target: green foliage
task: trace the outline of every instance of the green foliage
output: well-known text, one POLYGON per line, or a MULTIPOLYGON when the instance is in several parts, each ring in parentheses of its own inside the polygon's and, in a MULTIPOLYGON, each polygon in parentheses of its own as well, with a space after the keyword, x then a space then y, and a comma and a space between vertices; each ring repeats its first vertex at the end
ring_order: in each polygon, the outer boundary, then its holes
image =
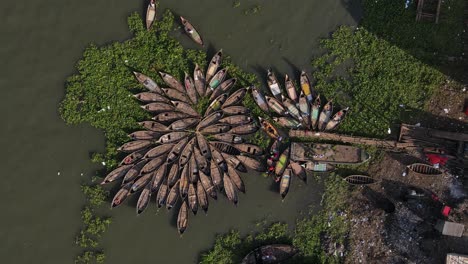
POLYGON ((90 186, 86 185, 82 185, 81 187, 83 192, 87 198, 87 199, 91 206, 96 207, 100 206, 104 202, 108 195, 108 191, 105 190, 99 185, 90 186))
POLYGON ((100 252, 90 251, 85 251, 75 259, 75 264, 89 264, 93 263, 100 264, 104 263, 105 259, 105 257, 104 253, 100 252))
POLYGON ((198 103, 195 105, 195 109, 199 114, 203 115, 207 109, 210 103, 209 97, 205 96, 207 97, 202 97, 198 99, 198 103))
POLYGON ((240 7, 241 3, 239 0, 237 0, 233 2, 233 7, 236 8, 240 7))

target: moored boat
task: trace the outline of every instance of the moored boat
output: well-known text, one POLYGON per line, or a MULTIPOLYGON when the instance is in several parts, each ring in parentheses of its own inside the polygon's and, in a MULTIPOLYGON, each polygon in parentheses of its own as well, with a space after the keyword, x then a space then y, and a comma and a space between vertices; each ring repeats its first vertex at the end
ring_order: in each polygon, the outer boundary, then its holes
POLYGON ((194 75, 194 82, 196 90, 199 96, 201 97, 205 96, 205 87, 206 83, 203 71, 201 69, 198 64, 195 64, 194 75))
POLYGON ((221 124, 217 123, 219 124, 214 124, 206 127, 200 130, 199 132, 205 135, 213 134, 217 134, 224 133, 228 131, 232 128, 232 126, 228 124, 221 124))
POLYGON ((142 121, 144 122, 139 122, 139 125, 143 126, 145 129, 156 132, 166 132, 168 131, 168 127, 160 123, 153 121, 142 121))
POLYGON ((156 158, 154 158, 147 163, 145 165, 141 170, 140 172, 142 175, 145 174, 152 172, 157 169, 161 165, 165 162, 166 158, 165 154, 156 158))
POLYGON ((207 159, 211 159, 211 153, 210 148, 208 142, 204 136, 199 133, 196 134, 197 142, 197 143, 202 155, 207 159))
POLYGON ((168 163, 172 163, 178 159, 181 153, 185 147, 188 142, 189 142, 189 138, 187 137, 185 137, 174 145, 174 146, 169 153, 167 157, 167 161, 168 163))
POLYGON ((229 94, 225 93, 223 94, 222 94, 212 101, 208 108, 207 109, 205 113, 205 115, 209 114, 215 111, 218 111, 226 100, 229 94))
POLYGON ((241 155, 243 156, 237 155, 236 158, 240 161, 246 166, 254 170, 259 171, 264 171, 265 169, 265 167, 262 162, 258 161, 257 159, 251 158, 252 157, 241 155))
POLYGON ((374 178, 364 175, 350 175, 344 178, 344 180, 348 183, 352 185, 367 185, 372 184, 376 182, 374 178))
POLYGON ((199 118, 188 118, 184 119, 178 120, 170 124, 168 128, 171 130, 183 130, 194 127, 200 120, 199 118))
POLYGON ((140 106, 143 109, 154 114, 159 113, 165 112, 172 111, 174 110, 174 106, 171 104, 164 103, 160 102, 155 102, 140 106))
POLYGON ((232 182, 232 181, 226 173, 225 172, 223 178, 224 188, 225 192, 228 199, 230 201, 236 205, 237 205, 238 201, 238 195, 233 183, 232 182))
POLYGON ((188 199, 187 197, 189 207, 195 216, 198 210, 198 202, 196 189, 193 183, 191 183, 189 184, 188 195, 188 199))
POLYGON ((193 41, 200 45, 204 46, 203 41, 199 33, 198 32, 189 21, 187 21, 184 17, 180 16, 181 22, 184 27, 184 31, 188 34, 193 41))
POLYGON ((193 104, 197 104, 198 100, 198 95, 195 86, 194 81, 190 75, 186 72, 185 71, 184 84, 185 88, 189 98, 193 104))
POLYGON ((133 73, 137 80, 146 88, 150 91, 153 92, 160 94, 162 93, 162 91, 160 87, 158 86, 156 82, 155 82, 149 77, 141 73, 134 71, 133 72, 133 73))
POLYGON ((185 93, 185 91, 184 87, 176 78, 169 74, 164 72, 159 72, 164 82, 172 88, 177 90, 182 93, 185 93))
POLYGON ((257 248, 251 252, 242 260, 241 264, 276 264, 281 263, 287 260, 295 255, 299 251, 292 246, 288 245, 280 244, 274 244, 272 245, 268 245, 257 248))
POLYGON ((302 117, 298 108, 296 107, 294 102, 287 98, 282 95, 281 94, 282 99, 282 103, 285 108, 286 108, 290 116, 291 116, 297 120, 302 121, 303 118, 302 117))
POLYGON ((185 95, 185 92, 180 92, 179 90, 171 88, 161 88, 161 89, 167 97, 168 97, 173 100, 180 101, 184 102, 188 104, 190 103, 190 99, 185 95))
POLYGON ((324 130, 327 131, 335 129, 343 120, 347 113, 349 109, 349 107, 347 107, 337 112, 326 125, 324 130))
POLYGON ((319 163, 346 164, 357 164, 362 163, 370 159, 370 155, 365 151, 358 147, 346 145, 330 144, 306 143, 299 143, 293 142, 291 145, 291 159, 297 162, 307 162, 309 161, 319 163))
POLYGON ((189 179, 188 179, 190 172, 189 166, 184 166, 182 169, 182 170, 179 182, 179 193, 181 198, 183 199, 187 196, 189 188, 189 179))
POLYGON ((133 167, 129 170, 128 170, 123 179, 122 184, 123 185, 124 185, 135 180, 140 175, 140 171, 146 164, 149 160, 148 159, 144 159, 132 166, 133 167))
POLYGON ((291 128, 298 128, 302 126, 302 124, 298 121, 292 118, 288 117, 282 117, 276 118, 278 117, 273 117, 273 121, 274 121, 280 125, 284 127, 291 128))
POLYGON ((237 126, 228 131, 228 133, 230 133, 240 135, 244 135, 253 133, 257 131, 258 129, 257 125, 254 123, 250 123, 248 124, 237 126))
POLYGON ((163 182, 160 187, 157 193, 156 200, 157 207, 160 208, 164 205, 166 204, 166 200, 169 192, 169 188, 165 181, 163 182))
POLYGON ((296 88, 292 80, 291 81, 289 77, 286 73, 285 78, 285 85, 287 93, 289 97, 292 101, 296 103, 298 102, 298 98, 296 88))
POLYGON ((245 186, 240 176, 237 172, 232 166, 228 165, 228 169, 227 174, 232 182, 236 187, 238 190, 244 193, 245 193, 245 186))
POLYGON ((188 215, 189 217, 188 211, 188 207, 185 201, 183 201, 182 205, 180 208, 178 215, 177 222, 177 226, 179 234, 183 234, 187 228, 188 224, 188 215))
POLYGON ((198 203, 202 209, 205 213, 205 215, 208 210, 208 207, 209 203, 207 195, 204 188, 203 187, 201 181, 199 180, 197 184, 197 193, 198 203))
POLYGON ((199 113, 192 108, 188 103, 181 101, 172 101, 172 103, 177 111, 181 112, 182 113, 187 114, 193 117, 199 117, 199 113))
POLYGON ((140 150, 144 149, 154 144, 152 140, 137 140, 135 141, 131 141, 124 144, 116 150, 129 153, 140 150))
POLYGON ((149 150, 144 156, 144 158, 149 159, 155 158, 166 154, 173 148, 174 144, 162 144, 164 145, 159 145, 149 150))
POLYGON ((331 115, 333 111, 333 104, 331 100, 327 102, 327 103, 320 114, 318 124, 318 129, 323 131, 330 120, 331 115))
POLYGON ((222 153, 224 159, 225 159, 228 164, 238 171, 246 173, 247 171, 247 170, 243 163, 238 160, 235 156, 224 153, 222 153))
POLYGON ((211 93, 210 100, 212 100, 214 99, 223 93, 225 93, 227 92, 236 84, 237 80, 236 78, 231 78, 229 79, 224 81, 220 84, 218 88, 216 88, 212 94, 211 93))
POLYGON ((221 172, 218 166, 215 161, 212 161, 210 164, 210 174, 212 181, 213 185, 217 187, 219 189, 221 186, 222 188, 222 179, 221 172))
MULTIPOLYGON (((221 60, 223 52, 221 48, 215 55, 214 55, 209 64, 208 67, 206 74, 206 82, 209 82, 214 75, 221 64, 221 60)), ((205 94, 206 96, 206 91, 205 94)))
POLYGON ((172 188, 177 181, 179 180, 180 176, 179 171, 179 167, 177 163, 173 163, 170 169, 168 174, 168 178, 167 183, 169 188, 172 188))
POLYGON ((288 114, 288 113, 285 108, 281 103, 280 101, 279 101, 275 98, 267 96, 265 96, 266 101, 270 109, 277 113, 278 114, 283 116, 288 114))
POLYGON ((245 115, 250 113, 250 110, 247 108, 243 106, 229 106, 224 108, 222 106, 222 111, 227 115, 245 115))
POLYGON ((408 170, 409 170, 417 175, 435 176, 439 176, 443 174, 440 170, 430 165, 425 164, 421 163, 415 163, 407 166, 408 170))
POLYGON ((307 75, 304 71, 302 71, 300 76, 300 80, 301 88, 306 98, 309 102, 312 102, 313 98, 309 79, 307 75))
POLYGON ((258 117, 259 121, 260 121, 261 127, 265 132, 267 135, 273 139, 281 141, 282 139, 283 138, 279 135, 278 131, 271 123, 264 119, 260 117, 258 117))
POLYGON ((156 15, 156 7, 155 0, 150 0, 150 2, 148 5, 146 15, 146 26, 147 30, 149 30, 154 22, 156 15))
POLYGON ((264 112, 268 113, 269 109, 266 99, 263 93, 254 86, 252 86, 252 95, 254 100, 257 104, 264 112))
MULTIPOLYGON (((211 197, 216 200, 217 198, 217 193, 212 181, 210 177, 209 177, 202 171, 201 170, 199 179, 206 193, 211 197)), ((198 185, 197 187, 199 187, 198 185)))
POLYGON ((118 206, 122 204, 128 196, 132 185, 132 183, 127 183, 117 192, 113 199, 111 203, 111 208, 117 207, 118 206))
POLYGON ((311 122, 312 129, 316 128, 318 123, 320 112, 321 102, 320 95, 318 95, 314 101, 312 105, 310 118, 311 122))
POLYGON ((276 162, 275 169, 275 174, 279 176, 281 176, 285 170, 288 166, 289 165, 290 147, 287 147, 282 153, 279 158, 280 159, 276 162))
POLYGON ((242 152, 252 155, 259 156, 264 154, 264 152, 262 148, 256 145, 247 143, 239 143, 241 144, 236 144, 235 147, 236 148, 242 152))
POLYGON ((321 163, 313 162, 309 161, 304 164, 303 165, 305 169, 310 171, 317 172, 329 172, 335 170, 335 166, 332 165, 328 163, 321 163))
POLYGON ((268 69, 267 76, 267 80, 268 86, 272 94, 277 100, 281 100, 281 90, 277 79, 275 75, 271 69, 268 69))
POLYGON ((231 115, 233 116, 228 116, 223 118, 219 120, 220 123, 224 123, 235 126, 247 124, 252 122, 253 120, 250 116, 244 115, 231 115))
MULTIPOLYGON (((133 95, 135 98, 141 102, 145 103, 158 102, 169 103, 170 101, 160 93, 152 92, 143 92, 133 95)), ((161 92, 162 93, 162 89, 161 92)))
POLYGON ((287 168, 286 168, 283 173, 281 177, 280 184, 280 194, 283 200, 285 198, 289 190, 291 179, 291 169, 287 168))
POLYGON ((228 107, 230 107, 241 102, 245 96, 245 95, 247 92, 248 88, 241 88, 231 94, 226 100, 222 106, 222 109, 224 109, 228 107))
POLYGON ((136 211, 138 216, 139 215, 147 208, 147 207, 149 203, 151 195, 151 183, 148 183, 141 193, 137 202, 136 211))
POLYGON ((104 179, 101 183, 102 184, 104 184, 109 183, 124 177, 127 172, 134 166, 130 164, 126 165, 124 165, 117 168, 110 172, 104 179))
POLYGON ((238 144, 244 142, 243 138, 239 136, 233 134, 225 133, 220 133, 222 134, 218 134, 212 135, 214 139, 224 142, 229 143, 238 144))
POLYGON ((169 210, 173 207, 174 207, 177 202, 180 195, 179 194, 180 190, 179 183, 180 185, 179 179, 173 186, 170 190, 166 200, 166 206, 167 210, 169 210))
POLYGON ((132 164, 139 160, 139 159, 143 158, 147 150, 148 149, 141 149, 143 150, 136 151, 131 153, 124 158, 122 160, 119 166, 121 165, 125 165, 132 164))
POLYGON ((227 74, 227 68, 226 68, 219 70, 211 79, 209 82, 209 87, 212 91, 213 90, 217 88, 218 88, 225 78, 227 74))
POLYGON ((303 181, 306 182, 307 180, 307 174, 304 167, 303 167, 298 163, 291 161, 290 164, 291 169, 293 174, 303 181))
POLYGON ((193 117, 190 115, 185 113, 177 112, 166 112, 158 114, 152 118, 154 121, 166 123, 173 122, 184 118, 193 117))
POLYGON ((142 131, 136 131, 128 135, 131 139, 136 140, 150 140, 157 137, 162 134, 160 133, 152 131, 144 130, 142 131))
POLYGON ((176 131, 175 132, 171 132, 161 136, 157 142, 163 144, 175 142, 188 136, 189 134, 189 132, 176 131))

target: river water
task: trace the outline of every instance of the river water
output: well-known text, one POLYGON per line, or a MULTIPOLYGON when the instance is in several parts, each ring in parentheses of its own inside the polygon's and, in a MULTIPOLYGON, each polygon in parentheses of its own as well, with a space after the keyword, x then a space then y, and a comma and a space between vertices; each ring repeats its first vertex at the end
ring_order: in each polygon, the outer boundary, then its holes
MULTIPOLYGON (((78 187, 82 177, 91 176, 99 167, 89 161, 89 153, 104 150, 104 138, 101 132, 86 125, 68 126, 59 118, 57 108, 64 95, 64 80, 74 72, 74 66, 86 46, 92 42, 100 45, 130 37, 125 18, 132 12, 144 13, 145 5, 139 1, 115 0, 111 1, 95 0, 66 1, 50 0, 31 0, 27 1, 1 1, 0 6, 0 28, 2 33, 0 74, 2 126, 0 136, 2 167, 0 191, 2 212, 0 234, 0 256, 3 263, 72 263, 74 257, 80 250, 72 243, 80 227, 80 209, 85 201, 78 187)), ((169 8, 179 15, 184 15, 199 29, 208 45, 209 53, 221 48, 246 70, 262 74, 268 67, 297 76, 297 71, 302 68, 309 69, 310 59, 320 52, 317 47, 319 38, 324 38, 340 24, 355 25, 360 14, 357 1, 333 0, 326 1, 300 0, 240 1, 240 6, 234 9, 232 1, 207 0, 193 1, 186 0, 172 1, 161 1, 160 10, 169 8), (254 14, 250 10, 258 4, 260 11, 254 14)), ((259 221, 283 221, 291 223, 311 205, 317 207, 321 197, 320 186, 311 180, 307 186, 296 180, 286 200, 282 202, 276 190, 272 190, 271 181, 251 173, 242 175, 246 183, 247 195, 241 195, 237 208, 222 198, 212 204, 207 217, 201 212, 190 219, 189 228, 181 239, 177 233, 173 213, 150 208, 142 215, 136 218, 134 204, 103 212, 113 216, 113 222, 102 241, 109 263, 195 263, 200 251, 206 250, 212 245, 215 235, 233 228, 245 233, 256 226, 259 221)), ((187 47, 195 47, 188 38, 176 31, 175 35, 187 47)))

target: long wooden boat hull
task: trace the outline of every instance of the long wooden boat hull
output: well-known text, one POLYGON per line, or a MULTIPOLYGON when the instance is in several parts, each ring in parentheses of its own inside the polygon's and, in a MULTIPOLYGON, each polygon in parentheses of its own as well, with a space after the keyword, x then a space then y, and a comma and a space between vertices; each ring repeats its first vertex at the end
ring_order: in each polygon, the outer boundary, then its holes
POLYGON ((439 176, 443 174, 439 169, 433 167, 433 166, 421 163, 415 163, 408 166, 407 165, 408 170, 416 174, 416 175, 435 176, 439 176))
POLYGON ((376 182, 374 178, 364 175, 350 175, 343 179, 346 181, 346 182, 352 185, 367 185, 372 184, 376 182))
MULTIPOLYGON (((222 53, 222 49, 221 49, 214 55, 209 64, 206 74, 206 82, 209 82, 214 75, 221 64, 221 60, 223 52, 222 53)), ((207 95, 205 91, 205 96, 207 95)))
POLYGON ((205 96, 205 87, 206 83, 204 74, 202 70, 200 68, 198 64, 195 64, 194 75, 194 81, 195 87, 199 96, 201 97, 205 96))
POLYGON ((328 163, 321 163, 311 162, 307 162, 304 164, 304 168, 307 170, 315 172, 328 172, 333 171, 337 168, 336 167, 328 163))
POLYGON ((196 29, 195 29, 191 23, 181 16, 180 15, 181 22, 184 27, 184 31, 189 35, 192 40, 198 44, 204 46, 203 41, 200 35, 196 29))
POLYGON ((188 215, 189 217, 188 211, 188 207, 185 201, 184 201, 179 211, 177 221, 177 226, 178 230, 181 235, 184 233, 187 228, 188 224, 188 215))
POLYGON ((280 183, 280 194, 283 200, 285 198, 289 190, 291 179, 291 169, 287 168, 284 172, 281 178, 280 183))
POLYGON ((269 111, 269 107, 267 103, 266 99, 263 93, 257 89, 253 86, 252 87, 252 95, 254 100, 260 108, 261 109, 266 113, 270 112, 269 111))
POLYGON ((156 8, 154 0, 151 0, 149 4, 148 5, 146 15, 146 24, 147 30, 149 30, 154 22, 156 15, 156 8))

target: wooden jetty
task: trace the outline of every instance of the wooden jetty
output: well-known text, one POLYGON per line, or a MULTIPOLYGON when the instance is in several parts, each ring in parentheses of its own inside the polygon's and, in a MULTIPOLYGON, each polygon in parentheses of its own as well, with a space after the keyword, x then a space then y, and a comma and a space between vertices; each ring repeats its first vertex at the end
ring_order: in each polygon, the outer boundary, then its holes
POLYGON ((319 144, 311 143, 297 143, 293 142, 291 145, 290 158, 292 160, 301 162, 306 161, 310 161, 323 163, 342 164, 357 164, 362 163, 370 159, 370 155, 362 149, 357 147, 346 145, 319 144))

